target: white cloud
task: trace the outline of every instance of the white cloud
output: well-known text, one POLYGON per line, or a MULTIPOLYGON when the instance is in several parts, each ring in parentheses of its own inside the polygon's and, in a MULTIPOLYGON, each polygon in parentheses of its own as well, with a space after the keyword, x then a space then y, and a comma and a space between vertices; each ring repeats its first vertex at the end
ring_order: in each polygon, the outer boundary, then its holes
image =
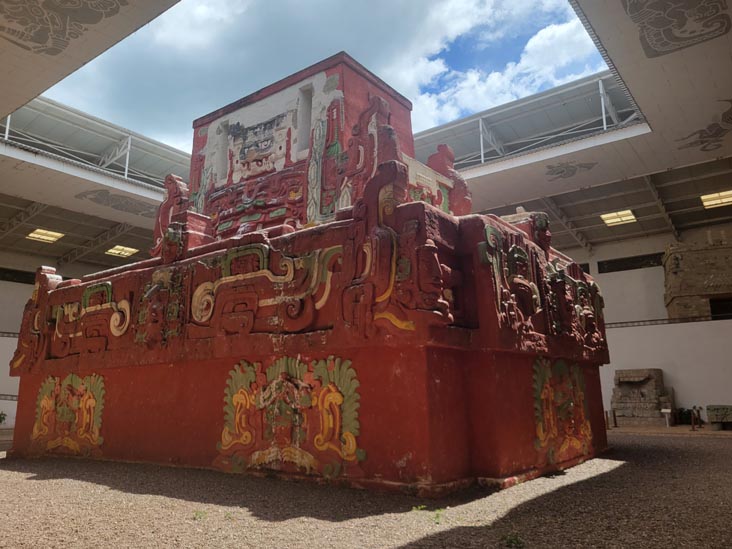
POLYGON ((605 68, 604 62, 599 58, 593 43, 577 18, 566 22, 549 25, 539 31, 528 40, 518 61, 508 63, 503 70, 486 73, 478 69, 472 69, 462 72, 452 72, 447 75, 448 81, 439 92, 419 94, 414 101, 413 126, 417 132, 452 120, 466 114, 484 110, 599 71, 605 68))
POLYGON ((206 48, 214 44, 223 27, 227 27, 236 23, 238 18, 245 14, 252 0, 199 0, 178 3, 162 16, 152 22, 150 28, 154 41, 161 46, 168 46, 182 50, 189 50, 199 48, 206 48))
POLYGON ((281 0, 184 0, 48 92, 50 96, 112 122, 189 150, 192 120, 343 49, 413 101, 413 128, 423 129, 505 102, 601 68, 597 53, 566 0, 373 0, 365 2, 281 0), (474 68, 449 66, 467 51, 477 62, 474 68), (506 60, 501 52, 516 51, 517 39, 525 47, 517 59, 506 60), (484 67, 500 67, 489 72, 484 67))

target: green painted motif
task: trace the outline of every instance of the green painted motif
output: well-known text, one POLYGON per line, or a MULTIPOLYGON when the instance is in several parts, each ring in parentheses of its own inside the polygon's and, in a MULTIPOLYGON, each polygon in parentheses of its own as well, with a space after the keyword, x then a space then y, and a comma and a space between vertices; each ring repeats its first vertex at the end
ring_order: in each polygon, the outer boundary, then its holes
POLYGON ((231 264, 234 259, 248 255, 255 255, 259 261, 259 270, 268 270, 268 263, 269 247, 264 244, 251 244, 230 250, 223 259, 222 264, 222 272, 225 277, 231 276, 231 264))
POLYGON ((290 463, 309 472, 316 470, 325 477, 334 477, 344 472, 348 463, 356 463, 366 458, 365 452, 358 447, 356 437, 360 434, 358 379, 351 361, 332 356, 307 363, 295 357, 282 356, 265 368, 259 363, 252 363, 242 360, 230 371, 224 394, 224 424, 221 439, 217 446, 223 460, 231 470, 240 471, 253 467, 275 466, 275 462, 290 463))
POLYGON ((272 219, 285 216, 287 212, 287 208, 283 207, 284 208, 279 208, 274 210, 269 214, 269 218, 272 219))
POLYGON ((224 232, 226 230, 230 228, 233 224, 233 220, 230 220, 219 224, 216 229, 218 233, 224 232))
POLYGON ((98 293, 104 293, 104 299, 103 303, 108 303, 112 301, 112 286, 111 282, 103 282, 88 286, 84 291, 82 297, 82 307, 84 308, 88 307, 91 296, 98 293))
POLYGON ((592 431, 588 417, 589 413, 585 396, 585 383, 581 368, 575 364, 570 366, 563 360, 552 361, 540 357, 533 365, 533 388, 536 429, 535 447, 545 463, 552 464, 564 462, 577 457, 586 455, 591 451, 592 431))
MULTIPOLYGON (((311 364, 315 379, 320 379, 324 385, 332 382, 343 396, 342 413, 342 431, 351 433, 355 436, 360 435, 360 424, 358 418, 358 413, 360 396, 357 390, 360 385, 355 371, 350 360, 344 360, 339 357, 330 357, 326 360, 313 361, 311 364), (333 369, 328 368, 329 361, 333 364, 333 369)), ((361 448, 355 453, 359 461, 365 459, 365 452, 361 448)))
MULTIPOLYGON (((237 419, 236 410, 235 397, 241 389, 249 391, 251 384, 255 381, 256 377, 255 369, 259 367, 259 364, 252 364, 243 360, 230 371, 225 390, 224 401, 224 424, 226 429, 232 433, 236 432, 236 423, 237 419)), ((220 451, 223 445, 220 441, 216 446, 220 451)))
MULTIPOLYGON (((342 255, 343 251, 342 246, 337 246, 330 249, 324 253, 320 262, 320 267, 319 280, 323 282, 326 278, 328 270, 328 266, 332 258, 336 255, 342 255)), ((342 261, 342 257, 338 261, 340 264, 342 261)))
POLYGON ((102 445, 104 439, 100 435, 105 396, 105 391, 103 377, 95 374, 83 377, 74 374, 70 374, 60 382, 58 377, 51 376, 42 382, 37 398, 35 423, 32 430, 31 439, 45 444, 44 450, 63 448, 76 454, 86 453, 91 449, 102 445))
POLYGON ((437 192, 440 203, 441 209, 446 213, 450 213, 449 194, 449 188, 439 184, 437 192))
POLYGON ((259 213, 252 213, 243 216, 239 218, 240 223, 245 223, 253 221, 257 221, 261 219, 263 214, 259 213))
POLYGON ((409 258, 405 257, 399 257, 397 261, 396 280, 400 282, 408 279, 411 273, 411 262, 409 258))

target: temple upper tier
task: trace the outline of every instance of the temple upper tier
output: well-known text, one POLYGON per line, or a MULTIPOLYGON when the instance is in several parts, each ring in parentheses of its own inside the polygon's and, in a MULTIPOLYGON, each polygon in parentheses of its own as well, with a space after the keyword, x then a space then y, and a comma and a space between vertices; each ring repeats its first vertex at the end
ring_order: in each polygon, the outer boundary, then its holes
POLYGON ((426 166, 413 159, 414 150, 409 101, 344 53, 340 53, 195 121, 190 186, 190 208, 213 218, 214 234, 221 237, 279 225, 297 228, 333 220, 339 210, 350 208, 363 194, 366 183, 375 174, 378 163, 388 158, 397 158, 408 166, 410 199, 425 201, 457 216, 470 212, 470 203, 465 183, 452 168, 452 152, 446 147, 441 148, 426 166))

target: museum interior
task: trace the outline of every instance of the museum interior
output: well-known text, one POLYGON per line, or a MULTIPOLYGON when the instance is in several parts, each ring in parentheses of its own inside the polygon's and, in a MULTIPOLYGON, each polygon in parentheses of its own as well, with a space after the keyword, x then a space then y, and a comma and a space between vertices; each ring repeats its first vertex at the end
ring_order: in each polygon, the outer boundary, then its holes
MULTIPOLYGON (((526 276, 512 263, 542 248, 534 233, 539 219, 548 221, 552 250, 533 262, 530 276, 554 280, 549 271, 562 265, 574 287, 575 323, 581 324, 578 359, 599 368, 599 388, 590 415, 604 425, 662 426, 704 421, 710 429, 732 429, 732 371, 729 358, 729 335, 732 331, 732 70, 720 70, 720 60, 729 65, 732 42, 730 11, 725 7, 712 24, 699 26, 698 14, 681 15, 685 33, 662 28, 649 10, 632 11, 628 2, 573 0, 571 4, 609 69, 412 135, 408 101, 347 56, 336 58, 345 68, 323 62, 264 89, 261 97, 294 95, 280 111, 238 115, 248 98, 196 121, 193 151, 185 152, 42 96, 43 92, 175 4, 175 0, 128 0, 117 12, 83 14, 86 31, 70 39, 55 40, 18 32, 0 41, 0 71, 14 77, 0 79, 0 363, 0 409, 6 430, 21 425, 19 407, 22 347, 44 330, 23 315, 40 290, 49 294, 74 289, 72 281, 103 280, 93 273, 125 273, 128 265, 172 254, 165 231, 184 211, 171 200, 183 195, 191 213, 182 223, 186 237, 203 246, 264 231, 274 242, 302 229, 319 238, 315 225, 353 223, 370 197, 358 158, 377 171, 377 157, 407 166, 409 197, 442 209, 447 215, 503 220, 479 229, 487 234, 499 227, 506 241, 534 242, 506 248, 507 266, 493 256, 491 285, 510 284, 503 315, 518 315, 514 329, 540 332, 539 307, 552 308, 534 282, 507 280, 526 276), (246 190, 223 192, 241 181, 280 170, 291 178, 287 194, 308 190, 307 211, 286 205, 289 223, 271 232, 283 203, 250 215, 246 190), (245 164, 249 136, 262 131, 283 153, 267 157, 265 170, 245 164), (335 194, 322 191, 315 204, 311 177, 295 178, 311 169, 338 172, 335 194), (333 71, 368 90, 368 96, 343 95, 333 71), (203 213, 216 220, 215 233, 201 235, 190 228, 203 213), (353 148, 343 167, 329 154, 353 148), (347 121, 337 131, 323 121, 330 116, 347 121), (389 151, 389 125, 399 138, 399 147, 389 151), (311 161, 318 145, 328 152, 317 162, 311 161), (364 137, 359 154, 348 141, 364 137), (334 133, 353 127, 352 136, 334 137, 334 133), (52 274, 36 275, 41 265, 55 269, 52 274), (249 215, 227 221, 232 209, 249 215), (582 287, 591 297, 591 307, 583 303, 582 287), (457 196, 465 184, 470 198, 457 196), (247 207, 236 209, 233 195, 247 207)), ((472 280, 440 255, 436 269, 446 281, 434 304, 368 311, 366 323, 396 329, 424 328, 415 311, 434 309, 471 328, 470 313, 455 305, 472 280)), ((316 326, 327 307, 334 267, 322 261, 325 290, 315 290, 316 326)), ((47 320, 57 334, 76 313, 60 300, 47 320)), ((543 347, 527 335, 519 347, 525 351, 570 358, 548 343, 543 347)), ((355 440, 339 451, 344 460, 363 460, 355 440)), ((378 269, 377 236, 366 249, 369 268, 378 269)), ((412 274, 398 259, 391 270, 402 285, 412 274)), ((463 344, 431 329, 429 336, 451 348, 463 344)), ((370 389, 362 379, 361 424, 370 425, 364 405, 370 389)), ((501 477, 518 472, 495 466, 482 476, 501 477)), ((127 317, 109 323, 131 321, 118 301, 110 310, 127 317)), ((171 283, 154 279, 145 296, 171 283)), ((37 386, 33 386, 28 413, 35 414, 37 386)), ((226 455, 226 467, 234 467, 236 455, 226 455)), ((452 478, 436 464, 432 474, 452 478)), ((365 453, 376 459, 377 441, 365 453)), ((224 386, 215 396, 218 413, 224 386)), ((445 247, 428 239, 421 246, 445 247)), ((349 397, 339 384, 338 399, 349 397)), ((310 328, 297 323, 297 335, 310 328)))

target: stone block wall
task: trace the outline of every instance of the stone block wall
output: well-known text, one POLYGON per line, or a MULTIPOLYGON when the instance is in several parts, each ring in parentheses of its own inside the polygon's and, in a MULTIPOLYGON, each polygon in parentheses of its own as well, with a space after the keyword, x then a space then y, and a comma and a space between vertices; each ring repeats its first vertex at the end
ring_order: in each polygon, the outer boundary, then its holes
POLYGON ((696 317, 707 317, 711 315, 709 298, 732 296, 732 244, 724 242, 709 244, 679 244, 669 247, 664 258, 665 280, 665 302, 670 319, 696 317))

